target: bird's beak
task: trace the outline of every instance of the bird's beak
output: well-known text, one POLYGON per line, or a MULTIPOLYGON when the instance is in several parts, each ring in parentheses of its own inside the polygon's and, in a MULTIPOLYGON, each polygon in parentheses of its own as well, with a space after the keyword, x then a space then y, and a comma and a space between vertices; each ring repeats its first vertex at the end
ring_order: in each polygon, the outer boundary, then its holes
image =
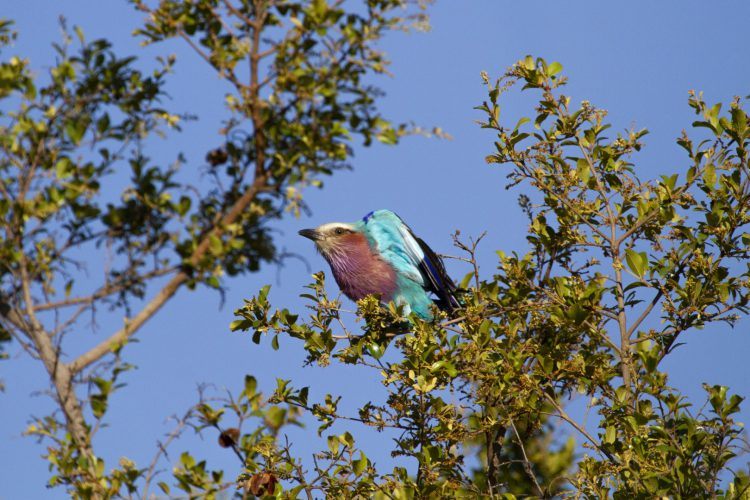
POLYGON ((320 239, 320 233, 314 229, 303 229, 298 232, 298 234, 304 237, 311 239, 311 240, 316 241, 320 239))

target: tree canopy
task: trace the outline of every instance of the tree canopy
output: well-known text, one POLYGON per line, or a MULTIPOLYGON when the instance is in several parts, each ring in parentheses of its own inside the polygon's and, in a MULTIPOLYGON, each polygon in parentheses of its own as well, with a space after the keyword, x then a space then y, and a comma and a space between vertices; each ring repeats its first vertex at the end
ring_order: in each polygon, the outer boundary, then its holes
MULTIPOLYGON (((527 55, 498 77, 482 74, 488 98, 476 107, 487 139, 487 165, 505 172, 528 222, 527 250, 516 254, 497 249, 497 267, 491 274, 479 268, 475 254, 483 238, 454 235, 458 263, 465 268, 459 311, 425 321, 373 296, 359 301, 351 312, 332 294, 321 271, 301 294, 308 304, 306 312, 274 307, 272 286, 262 286, 227 318, 228 329, 279 350, 294 342, 304 349, 307 364, 364 369, 386 394, 348 413, 335 392, 313 400, 310 387, 288 379, 281 368, 272 394, 259 390, 258 374, 248 373, 238 394, 203 391, 147 465, 123 457, 117 465, 104 462, 91 437, 106 423, 110 399, 129 372, 128 343, 180 290, 206 286, 221 293, 227 280, 284 260, 273 233, 275 222, 308 209, 301 192, 351 164, 353 142, 397 144, 402 136, 425 130, 388 120, 378 107, 382 93, 372 78, 387 71, 387 59, 377 45, 386 32, 423 26, 425 5, 401 0, 367 0, 358 5, 320 0, 215 0, 133 2, 147 19, 136 35, 149 45, 180 39, 229 85, 222 141, 205 154, 205 182, 193 183, 182 167, 196 160, 178 156, 163 165, 149 158, 150 137, 177 134, 190 115, 169 109, 165 87, 175 60, 165 56, 156 69, 146 70, 136 58, 118 54, 107 40, 88 40, 80 29, 65 27, 55 64, 46 73, 33 72, 29 60, 0 56, 0 345, 17 342, 49 377, 51 394, 60 411, 33 419, 26 432, 46 442, 51 485, 80 498, 171 496, 214 497, 228 491, 239 496, 420 498, 449 497, 750 498, 750 478, 734 458, 747 451, 742 425, 736 419, 743 398, 722 385, 705 385, 705 401, 690 401, 671 385, 664 363, 690 332, 714 323, 737 324, 748 311, 750 177, 748 116, 743 98, 723 106, 693 92, 688 101, 697 119, 676 141, 685 152, 673 174, 651 179, 638 163, 647 130, 611 131, 605 110, 566 96, 562 64, 527 55), (168 446, 189 428, 212 437, 237 456, 237 470, 214 470, 198 448, 182 453, 168 472, 158 473, 168 446), (375 464, 358 445, 357 429, 371 428, 385 435, 394 464, 375 464), (299 456, 285 429, 312 422, 324 447, 310 456, 299 456), (93 313, 119 316, 123 326, 101 338, 84 326, 81 318, 93 313), (534 102, 523 119, 508 121, 502 112, 507 101, 530 95, 534 102), (594 416, 582 421, 566 409, 573 397, 584 398, 594 416), (88 345, 80 354, 68 349, 71 336, 88 345), (85 262, 91 248, 103 253, 102 262, 85 262), (333 432, 338 421, 350 422, 353 431, 333 432)), ((10 20, 0 23, 0 48, 8 47, 15 35, 10 20)))

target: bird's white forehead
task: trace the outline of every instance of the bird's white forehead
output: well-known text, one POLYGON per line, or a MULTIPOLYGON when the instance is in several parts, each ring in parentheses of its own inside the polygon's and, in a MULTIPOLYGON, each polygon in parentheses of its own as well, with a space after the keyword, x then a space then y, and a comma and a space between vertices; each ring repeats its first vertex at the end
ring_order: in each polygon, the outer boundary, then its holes
POLYGON ((316 230, 322 234, 326 234, 333 231, 338 228, 342 228, 348 230, 353 230, 353 225, 349 223, 337 222, 331 222, 324 224, 320 225, 316 230))

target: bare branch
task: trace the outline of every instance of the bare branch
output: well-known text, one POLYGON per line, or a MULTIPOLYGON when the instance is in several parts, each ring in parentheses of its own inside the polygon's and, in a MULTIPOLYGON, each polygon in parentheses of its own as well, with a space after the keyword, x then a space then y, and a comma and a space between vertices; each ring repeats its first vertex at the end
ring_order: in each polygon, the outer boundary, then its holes
POLYGON ((527 475, 532 481, 537 491, 538 497, 545 497, 544 491, 539 484, 535 474, 534 474, 531 463, 528 458, 523 442, 512 419, 510 419, 510 423, 513 430, 517 438, 517 442, 519 446, 523 456, 523 463, 524 469, 527 475))
MULTIPOLYGON (((131 279, 128 283, 110 284, 105 285, 91 295, 66 299, 61 301, 45 303, 34 306, 34 310, 38 312, 84 304, 90 304, 96 301, 121 291, 132 285, 137 280, 131 279)), ((175 265, 150 272, 138 277, 137 281, 141 281, 163 276, 174 272, 178 269, 175 265)))
POLYGON ((567 414, 555 399, 544 391, 541 391, 547 401, 554 407, 557 412, 554 416, 557 416, 571 425, 591 443, 594 447, 605 455, 614 463, 619 463, 618 459, 609 452, 603 448, 601 446, 598 441, 593 438, 589 433, 567 414))
POLYGON ((171 443, 173 441, 181 435, 184 428, 187 424, 188 420, 192 417, 194 408, 190 408, 186 414, 181 418, 177 420, 177 424, 173 430, 168 434, 167 439, 163 442, 159 441, 157 444, 158 449, 151 462, 145 477, 141 498, 148 498, 148 491, 151 483, 156 473, 156 467, 162 456, 167 457, 167 449, 171 443))

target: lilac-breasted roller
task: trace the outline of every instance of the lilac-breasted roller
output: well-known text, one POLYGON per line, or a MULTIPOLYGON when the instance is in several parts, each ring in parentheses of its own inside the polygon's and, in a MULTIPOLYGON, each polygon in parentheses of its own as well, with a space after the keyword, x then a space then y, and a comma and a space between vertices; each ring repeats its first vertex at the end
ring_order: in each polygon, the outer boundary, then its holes
POLYGON ((415 235, 399 216, 388 210, 378 210, 369 213, 359 221, 352 223, 335 222, 324 224, 314 229, 302 229, 299 234, 314 241, 317 248, 329 264, 337 283, 344 294, 355 301, 371 294, 378 294, 383 302, 391 301, 404 306, 406 313, 414 312, 423 319, 431 319, 430 305, 434 303, 441 309, 450 311, 459 305, 455 295, 456 286, 446 272, 442 260, 431 250, 427 244, 415 235))

